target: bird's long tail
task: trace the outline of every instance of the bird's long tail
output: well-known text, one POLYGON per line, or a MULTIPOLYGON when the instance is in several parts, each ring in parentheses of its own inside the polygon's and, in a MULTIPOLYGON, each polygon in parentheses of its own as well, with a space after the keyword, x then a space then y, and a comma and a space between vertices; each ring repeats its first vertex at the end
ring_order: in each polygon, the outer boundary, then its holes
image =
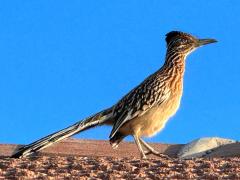
POLYGON ((28 145, 26 145, 17 150, 11 157, 14 158, 18 158, 25 157, 33 153, 41 150, 51 145, 64 139, 80 132, 96 126, 104 124, 111 120, 112 112, 112 107, 108 109, 104 110, 94 115, 76 123, 66 128, 51 134, 36 141, 28 145))

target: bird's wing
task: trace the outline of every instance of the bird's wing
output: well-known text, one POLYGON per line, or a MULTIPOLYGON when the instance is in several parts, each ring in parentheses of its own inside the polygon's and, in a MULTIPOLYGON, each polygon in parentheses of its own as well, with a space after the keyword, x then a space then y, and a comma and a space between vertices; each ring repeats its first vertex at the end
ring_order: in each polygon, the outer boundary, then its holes
POLYGON ((131 91, 118 102, 115 106, 113 114, 113 118, 115 122, 112 129, 110 136, 111 139, 122 126, 124 124, 134 118, 142 116, 144 114, 153 107, 162 103, 170 96, 170 89, 164 83, 164 81, 157 80, 154 78, 148 78, 141 84, 131 91))

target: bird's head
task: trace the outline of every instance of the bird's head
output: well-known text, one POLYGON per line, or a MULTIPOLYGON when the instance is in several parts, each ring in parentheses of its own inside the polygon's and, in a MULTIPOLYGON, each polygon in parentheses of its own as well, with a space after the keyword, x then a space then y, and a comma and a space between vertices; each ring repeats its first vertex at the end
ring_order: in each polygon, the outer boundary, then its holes
POLYGON ((167 46, 169 51, 177 51, 179 52, 187 55, 188 54, 197 48, 207 44, 218 42, 214 39, 199 39, 189 34, 178 31, 173 31, 166 34, 166 38, 167 46))

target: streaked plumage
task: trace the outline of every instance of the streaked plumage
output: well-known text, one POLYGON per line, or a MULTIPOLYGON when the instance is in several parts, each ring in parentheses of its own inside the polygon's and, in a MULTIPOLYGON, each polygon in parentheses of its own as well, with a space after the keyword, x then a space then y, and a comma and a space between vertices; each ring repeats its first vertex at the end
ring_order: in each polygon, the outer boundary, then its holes
POLYGON ((154 135, 162 129, 169 118, 175 114, 180 105, 183 89, 183 79, 185 68, 185 59, 188 54, 198 47, 206 44, 216 42, 214 39, 198 39, 189 34, 177 31, 172 31, 166 35, 167 49, 166 57, 164 65, 156 72, 148 77, 139 85, 122 98, 122 99, 113 106, 73 125, 39 140, 31 144, 25 146, 17 151, 12 157, 23 157, 29 155, 63 139, 90 128, 99 125, 107 124, 113 126, 110 136, 110 142, 114 148, 121 142, 123 138, 129 135, 133 136, 140 152, 142 158, 146 158, 146 154, 150 154, 161 155, 141 139, 141 137, 146 136, 148 137, 154 135), (142 145, 147 151, 146 153, 142 148, 142 145))

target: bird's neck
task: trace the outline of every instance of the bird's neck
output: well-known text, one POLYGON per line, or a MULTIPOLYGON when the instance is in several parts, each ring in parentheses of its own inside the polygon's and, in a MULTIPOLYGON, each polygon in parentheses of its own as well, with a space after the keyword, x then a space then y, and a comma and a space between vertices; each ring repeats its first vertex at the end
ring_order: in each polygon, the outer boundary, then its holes
POLYGON ((181 78, 183 77, 185 70, 185 60, 187 55, 179 52, 172 52, 168 50, 166 55, 166 59, 164 64, 163 67, 163 71, 164 71, 170 76, 179 76, 181 78))

